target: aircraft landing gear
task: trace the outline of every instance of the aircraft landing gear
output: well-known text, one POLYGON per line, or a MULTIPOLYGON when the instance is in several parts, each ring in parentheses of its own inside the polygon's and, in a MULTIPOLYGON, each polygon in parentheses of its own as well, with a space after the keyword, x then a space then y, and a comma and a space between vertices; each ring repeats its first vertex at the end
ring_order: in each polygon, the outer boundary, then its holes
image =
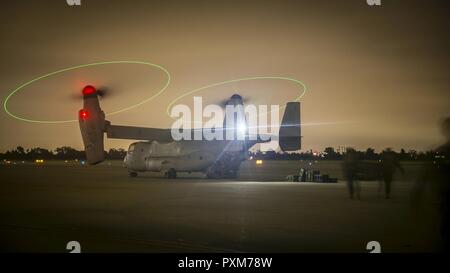
POLYGON ((228 169, 221 167, 223 168, 212 167, 211 169, 210 167, 206 173, 207 178, 210 179, 236 179, 238 175, 237 174, 238 170, 236 169, 228 169))
POLYGON ((215 170, 208 170, 206 173, 206 177, 209 179, 218 179, 222 178, 222 174, 215 170))
POLYGON ((176 170, 172 168, 170 169, 166 172, 166 174, 167 178, 171 179, 175 179, 177 177, 176 170))
POLYGON ((133 178, 138 176, 139 175, 135 172, 130 172, 128 173, 130 178, 131 176, 133 178))
POLYGON ((225 178, 232 179, 237 179, 238 177, 238 171, 235 169, 231 169, 230 171, 229 169, 227 173, 226 171, 225 178))

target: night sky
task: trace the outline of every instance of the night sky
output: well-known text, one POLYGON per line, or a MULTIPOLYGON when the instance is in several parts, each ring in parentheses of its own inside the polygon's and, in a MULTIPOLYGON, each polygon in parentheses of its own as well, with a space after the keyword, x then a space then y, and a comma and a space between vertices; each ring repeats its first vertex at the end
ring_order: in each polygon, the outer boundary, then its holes
MULTIPOLYGON (((64 0, 47 1, 8 1, 2 4, 0 11, 0 92, 2 103, 7 95, 19 85, 36 77, 63 68, 100 61, 137 60, 158 64, 171 71, 172 83, 163 95, 133 110, 109 117, 113 124, 168 128, 172 122, 165 111, 168 104, 183 93, 208 84, 239 78, 257 76, 278 76, 295 78, 307 84, 308 92, 302 99, 303 150, 320 150, 328 146, 351 146, 359 149, 388 147, 423 150, 435 147, 442 141, 439 132, 439 121, 450 115, 449 41, 450 25, 448 18, 449 1, 382 1, 382 7, 369 7, 364 0, 340 1, 148 1, 82 0, 81 7, 69 7, 64 0)), ((101 102, 105 112, 111 112, 136 103, 154 93, 164 85, 165 77, 161 71, 146 66, 119 64, 73 71, 40 81, 23 90, 11 99, 10 108, 15 114, 34 119, 55 120, 76 119, 83 102, 75 98, 85 84, 109 87, 112 95, 101 102)), ((36 124, 14 120, 3 111, 0 115, 0 152, 18 146, 52 148, 67 145, 82 149, 82 141, 77 123, 57 124, 36 124)), ((298 88, 290 83, 278 81, 253 81, 208 89, 200 93, 206 103, 218 102, 237 92, 256 104, 284 104, 297 96, 298 88)), ((108 140, 106 147, 126 147, 132 141, 108 140)), ((189 105, 192 98, 181 101, 189 105)))

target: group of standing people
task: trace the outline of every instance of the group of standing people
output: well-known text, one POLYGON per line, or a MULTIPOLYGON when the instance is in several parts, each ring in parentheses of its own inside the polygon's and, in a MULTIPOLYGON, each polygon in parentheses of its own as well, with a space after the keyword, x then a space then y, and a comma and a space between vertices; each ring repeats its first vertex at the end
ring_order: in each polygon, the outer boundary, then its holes
MULTIPOLYGON (((359 176, 361 171, 359 155, 354 149, 349 148, 346 153, 343 165, 343 171, 346 180, 351 200, 355 197, 360 200, 361 191, 361 187, 359 181, 359 176)), ((404 174, 404 170, 394 152, 390 149, 386 149, 381 156, 381 161, 377 164, 373 166, 377 169, 378 178, 384 182, 385 196, 386 200, 390 198, 392 180, 395 173, 397 169, 401 171, 402 174, 404 174)))
MULTIPOLYGON (((415 206, 419 205, 421 197, 425 191, 425 186, 429 186, 435 194, 439 205, 440 225, 441 236, 443 240, 443 251, 446 252, 450 251, 450 168, 450 118, 446 118, 442 124, 442 132, 446 140, 443 145, 434 150, 435 154, 434 160, 423 164, 420 174, 416 179, 416 184, 413 191, 412 199, 415 206)), ((388 149, 382 153, 380 162, 376 165, 378 177, 384 183, 385 195, 387 199, 391 197, 391 186, 395 172, 399 169, 404 175, 404 170, 395 154, 392 150, 388 149)), ((348 149, 345 158, 343 165, 343 170, 345 178, 347 182, 350 198, 360 198, 361 190, 359 183, 359 175, 361 172, 361 164, 358 153, 353 149, 348 149)))

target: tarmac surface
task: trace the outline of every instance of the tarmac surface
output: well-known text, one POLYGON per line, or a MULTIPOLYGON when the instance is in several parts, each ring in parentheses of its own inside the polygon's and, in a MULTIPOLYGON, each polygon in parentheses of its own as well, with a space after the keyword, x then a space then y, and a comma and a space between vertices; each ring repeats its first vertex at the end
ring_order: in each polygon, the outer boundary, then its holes
MULTIPOLYGON (((418 210, 412 210, 410 195, 417 166, 413 165, 405 166, 408 175, 393 183, 393 197, 387 201, 379 191, 379 184, 375 181, 362 182, 362 200, 349 200, 345 181, 333 184, 284 182, 286 175, 296 173, 301 163, 293 161, 266 161, 261 165, 256 165, 254 161, 247 161, 241 167, 239 180, 205 180, 201 174, 187 174, 174 180, 164 179, 160 173, 140 175, 136 178, 130 178, 120 162, 107 162, 97 166, 85 166, 75 162, 46 162, 42 164, 20 163, 0 164, 0 251, 5 252, 68 252, 65 245, 70 241, 80 241, 82 252, 368 252, 365 245, 370 241, 379 241, 383 252, 433 252, 439 250, 439 226, 435 202, 427 202, 418 210)), ((317 162, 315 166, 331 176, 341 178, 339 162, 317 162)))

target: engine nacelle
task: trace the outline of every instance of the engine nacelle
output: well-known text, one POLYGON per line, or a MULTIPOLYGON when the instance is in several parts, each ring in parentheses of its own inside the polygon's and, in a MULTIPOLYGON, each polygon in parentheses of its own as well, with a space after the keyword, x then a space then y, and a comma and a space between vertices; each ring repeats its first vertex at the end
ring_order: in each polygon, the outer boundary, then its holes
POLYGON ((104 112, 100 108, 98 97, 96 91, 88 93, 83 90, 84 107, 79 112, 79 125, 85 149, 87 162, 90 164, 96 164, 105 160, 104 141, 104 134, 106 125, 104 112))

